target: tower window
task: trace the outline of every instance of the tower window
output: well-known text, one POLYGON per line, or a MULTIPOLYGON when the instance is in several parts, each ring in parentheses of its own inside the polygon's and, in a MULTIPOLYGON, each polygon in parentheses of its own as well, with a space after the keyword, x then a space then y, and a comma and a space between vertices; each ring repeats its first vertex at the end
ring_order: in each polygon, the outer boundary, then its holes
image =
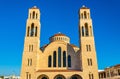
POLYGON ((29 52, 33 52, 33 45, 29 45, 29 52))
POLYGON ((86 45, 86 49, 88 53, 89 50, 90 53, 91 49, 91 46, 90 45, 86 45))
POLYGON ((89 74, 89 79, 94 79, 94 75, 93 74, 89 74))
POLYGON ((87 44, 86 46, 86 50, 89 51, 89 48, 87 44))
POLYGON ((32 59, 28 59, 28 66, 32 66, 32 59))
POLYGON ((71 57, 72 56, 68 55, 68 67, 71 67, 71 57))
POLYGON ((66 67, 66 51, 64 51, 63 54, 63 67, 66 67))
POLYGON ((31 74, 28 73, 30 72, 26 72, 26 79, 31 79, 31 74))
POLYGON ((87 59, 88 63, 88 67, 90 64, 90 63, 89 59, 87 59))
POLYGON ((88 66, 92 66, 92 59, 87 58, 89 59, 87 59, 88 63, 88 66))
POLYGON ((92 59, 90 59, 90 64, 92 67, 92 59))
POLYGON ((52 57, 50 55, 48 58, 48 67, 51 67, 52 65, 52 57))
POLYGON ((53 54, 53 67, 56 67, 56 51, 54 51, 53 54))
POLYGON ((58 67, 61 67, 61 47, 59 47, 58 50, 58 67))
POLYGON ((30 66, 32 66, 32 59, 30 59, 30 66))
POLYGON ((33 45, 31 45, 31 52, 33 52, 33 45))
POLYGON ((91 46, 89 44, 89 51, 91 51, 91 46))
POLYGON ((87 19, 87 14, 85 10, 84 13, 84 18, 87 19))
POLYGON ((85 35, 88 36, 89 36, 88 28, 88 24, 86 22, 85 25, 85 35))
POLYGON ((29 36, 30 27, 28 26, 27 32, 27 36, 29 36))
POLYGON ((37 26, 35 29, 35 36, 37 36, 37 26))
POLYGON ((28 58, 28 65, 29 67, 29 62, 30 62, 28 58))
POLYGON ((31 26, 31 31, 30 36, 34 36, 34 23, 32 23, 31 26))
POLYGON ((33 11, 33 20, 35 17, 35 11, 33 11))
POLYGON ((94 79, 94 75, 92 73, 92 79, 94 79))

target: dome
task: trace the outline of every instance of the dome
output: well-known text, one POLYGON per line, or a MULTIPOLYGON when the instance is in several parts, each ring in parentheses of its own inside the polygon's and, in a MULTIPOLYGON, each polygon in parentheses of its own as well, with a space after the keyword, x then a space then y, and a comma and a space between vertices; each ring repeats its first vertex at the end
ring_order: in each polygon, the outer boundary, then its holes
POLYGON ((32 9, 38 9, 37 6, 33 6, 32 9))
POLYGON ((51 37, 50 38, 50 42, 59 41, 65 41, 63 42, 69 43, 70 41, 69 37, 66 36, 66 35, 59 32, 60 33, 55 34, 51 37))
POLYGON ((88 8, 87 8, 84 4, 81 9, 90 9, 88 8))

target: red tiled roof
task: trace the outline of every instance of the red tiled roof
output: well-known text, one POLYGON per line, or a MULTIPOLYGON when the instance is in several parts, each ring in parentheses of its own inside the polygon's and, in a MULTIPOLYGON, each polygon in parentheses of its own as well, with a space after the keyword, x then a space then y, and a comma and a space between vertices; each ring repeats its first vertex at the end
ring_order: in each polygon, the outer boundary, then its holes
POLYGON ((58 33, 54 35, 52 36, 65 36, 67 35, 60 33, 58 33))
POLYGON ((69 44, 73 47, 78 47, 73 44, 69 44))
POLYGON ((120 64, 118 64, 113 67, 120 67, 120 64))

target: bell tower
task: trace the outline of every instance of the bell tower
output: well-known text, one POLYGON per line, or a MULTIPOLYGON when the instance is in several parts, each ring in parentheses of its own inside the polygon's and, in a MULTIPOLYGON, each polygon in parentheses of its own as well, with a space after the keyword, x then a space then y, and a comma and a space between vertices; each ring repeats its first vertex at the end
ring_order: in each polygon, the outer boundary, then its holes
POLYGON ((26 25, 26 33, 24 43, 24 47, 22 59, 22 63, 21 74, 21 79, 33 79, 35 78, 35 74, 34 76, 37 66, 37 62, 35 61, 39 60, 36 58, 38 58, 37 56, 39 55, 37 55, 39 51, 40 43, 40 25, 41 27, 40 22, 40 13, 39 9, 35 6, 29 9, 28 17, 26 25))
POLYGON ((94 39, 93 30, 92 20, 90 14, 90 9, 84 6, 80 9, 79 14, 79 30, 80 44, 81 54, 82 70, 85 75, 84 76, 85 78, 83 79, 98 79, 98 70, 97 66, 98 68, 96 54, 94 39))
POLYGON ((27 18, 26 32, 26 37, 33 37, 31 38, 35 37, 39 38, 40 37, 40 33, 39 35, 40 31, 39 28, 40 30, 40 21, 39 23, 40 19, 40 13, 39 8, 38 10, 36 6, 32 7, 34 8, 29 9, 28 20, 27 18))

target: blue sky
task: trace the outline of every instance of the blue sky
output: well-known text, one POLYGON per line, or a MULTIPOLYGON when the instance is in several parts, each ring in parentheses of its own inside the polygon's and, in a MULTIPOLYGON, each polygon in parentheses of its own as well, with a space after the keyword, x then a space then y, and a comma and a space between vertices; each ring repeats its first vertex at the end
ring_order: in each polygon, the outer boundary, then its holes
POLYGON ((83 5, 85 5, 91 9, 91 15, 93 22, 94 33, 95 39, 96 47, 99 69, 104 69, 105 67, 114 65, 120 63, 120 36, 120 30, 119 32, 120 26, 120 4, 119 6, 120 0, 70 0, 0 0, 0 75, 4 75, 15 74, 19 75, 20 73, 22 56, 24 41, 26 24, 26 20, 28 15, 28 9, 34 6, 35 5, 39 7, 41 12, 41 47, 45 44, 49 43, 49 37, 56 33, 61 32, 65 34, 71 38, 71 43, 76 45, 79 46, 78 39, 78 12, 79 8, 83 5))

